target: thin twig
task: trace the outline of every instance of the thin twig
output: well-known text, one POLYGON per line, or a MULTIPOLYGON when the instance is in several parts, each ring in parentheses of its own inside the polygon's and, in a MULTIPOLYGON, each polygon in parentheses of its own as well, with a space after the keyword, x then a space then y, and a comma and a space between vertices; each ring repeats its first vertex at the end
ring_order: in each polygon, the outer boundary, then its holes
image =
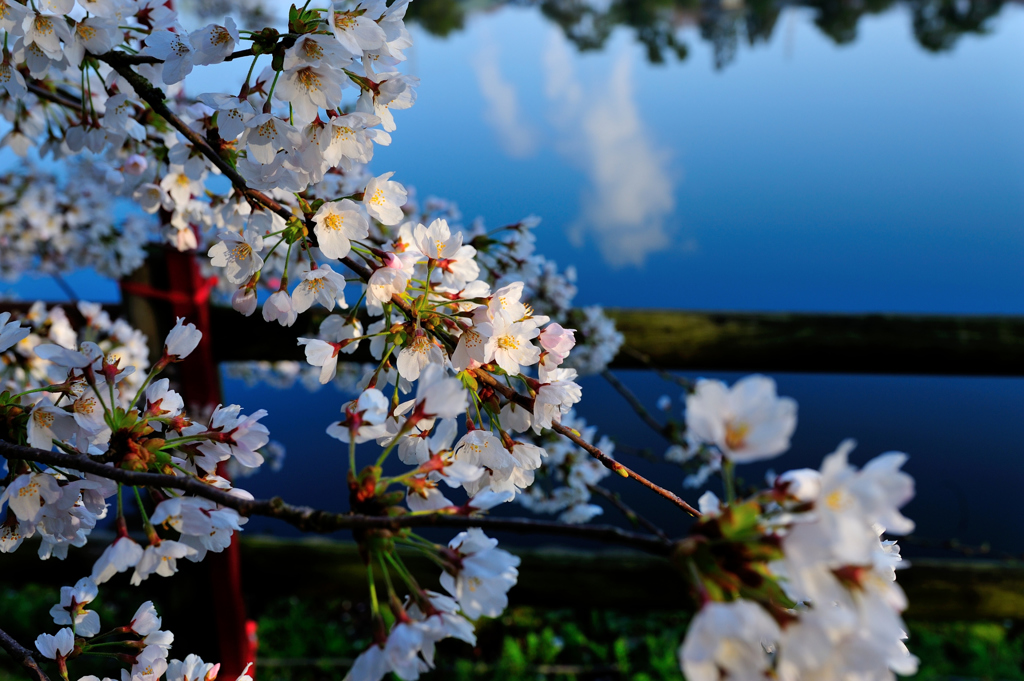
POLYGON ((627 467, 617 462, 596 447, 582 439, 576 431, 566 427, 559 423, 552 423, 552 430, 568 438, 582 448, 608 468, 622 476, 631 478, 674 503, 694 517, 699 517, 701 513, 674 493, 656 484, 627 467))
POLYGON ((68 298, 71 303, 78 303, 79 298, 74 290, 59 272, 55 271, 50 273, 52 277, 68 298))
POLYGON ((33 658, 33 652, 23 647, 15 640, 2 630, 0 630, 0 648, 3 648, 16 661, 33 672, 39 681, 49 681, 48 677, 41 669, 33 658))
POLYGON ((629 520, 636 526, 641 526, 664 540, 668 541, 668 537, 663 530, 622 501, 619 494, 598 485, 588 485, 588 489, 592 492, 602 496, 618 509, 629 520))
POLYGON ((16 445, 0 440, 0 457, 31 461, 92 474, 127 485, 181 490, 233 509, 243 516, 259 515, 279 519, 303 531, 317 533, 330 533, 341 530, 376 529, 395 531, 408 527, 480 528, 529 534, 563 535, 622 545, 663 556, 670 554, 674 544, 664 539, 628 532, 613 526, 578 525, 521 518, 495 518, 446 513, 437 513, 391 517, 336 513, 286 503, 279 497, 252 500, 240 498, 193 478, 129 471, 97 462, 85 457, 16 445))
POLYGON ((63 107, 74 110, 76 112, 81 114, 81 102, 71 99, 63 93, 49 90, 33 82, 29 82, 25 84, 29 91, 41 99, 49 101, 63 107))
POLYGON ((626 386, 613 374, 606 369, 601 372, 601 376, 627 401, 637 415, 650 427, 671 443, 676 443, 675 428, 669 423, 663 424, 659 423, 630 389, 626 386))
MULTIPOLYGON (((551 430, 564 436, 582 448, 606 467, 621 476, 631 478, 665 498, 671 501, 691 515, 697 518, 701 515, 699 511, 671 491, 663 488, 624 465, 616 461, 593 445, 587 442, 574 430, 566 427, 559 423, 552 423, 551 430)), ((532 412, 534 400, 501 383, 486 371, 481 369, 474 371, 478 381, 482 382, 511 401, 523 406, 532 412)))
POLYGON ((663 379, 676 384, 691 393, 694 388, 694 382, 684 377, 673 374, 659 367, 651 360, 650 356, 631 347, 625 345, 620 349, 620 353, 631 356, 646 365, 648 369, 654 370, 663 379))

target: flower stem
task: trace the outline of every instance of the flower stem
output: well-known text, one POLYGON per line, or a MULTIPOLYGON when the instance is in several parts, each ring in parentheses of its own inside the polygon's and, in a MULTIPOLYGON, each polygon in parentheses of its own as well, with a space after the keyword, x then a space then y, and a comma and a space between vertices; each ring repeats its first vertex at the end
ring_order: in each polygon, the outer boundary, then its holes
POLYGON ((736 495, 734 473, 734 468, 735 464, 727 458, 723 458, 722 465, 722 473, 723 485, 727 504, 731 504, 735 501, 736 495))

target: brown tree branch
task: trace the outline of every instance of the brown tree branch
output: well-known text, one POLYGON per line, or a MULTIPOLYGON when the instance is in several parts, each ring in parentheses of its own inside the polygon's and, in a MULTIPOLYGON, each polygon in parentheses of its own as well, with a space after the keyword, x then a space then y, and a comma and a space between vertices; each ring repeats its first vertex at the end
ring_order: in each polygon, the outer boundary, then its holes
POLYGON ((91 474, 128 485, 180 490, 233 509, 243 516, 264 516, 279 519, 305 532, 328 533, 342 530, 375 529, 396 531, 408 527, 479 528, 527 534, 543 534, 569 536, 625 546, 658 555, 668 556, 673 548, 672 541, 630 532, 612 526, 578 525, 521 518, 497 518, 438 513, 389 517, 338 513, 288 504, 279 497, 250 500, 237 497, 193 478, 129 471, 97 462, 86 457, 16 445, 0 440, 0 457, 30 461, 91 474))
POLYGON ((33 657, 33 652, 23 647, 15 640, 2 630, 0 630, 0 648, 2 648, 16 661, 33 672, 39 681, 49 681, 48 677, 37 664, 33 657))
MULTIPOLYGON (((115 59, 123 64, 130 65, 153 64, 159 64, 164 62, 164 60, 150 55, 138 54, 131 54, 119 51, 112 51, 99 55, 94 55, 98 58, 109 63, 108 58, 115 59)), ((238 50, 225 57, 223 61, 230 61, 241 58, 255 56, 253 49, 238 50)))

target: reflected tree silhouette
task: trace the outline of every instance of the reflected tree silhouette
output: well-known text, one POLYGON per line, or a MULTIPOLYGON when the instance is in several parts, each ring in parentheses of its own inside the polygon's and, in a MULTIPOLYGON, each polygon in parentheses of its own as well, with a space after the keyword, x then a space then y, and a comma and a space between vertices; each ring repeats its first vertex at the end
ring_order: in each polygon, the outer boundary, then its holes
POLYGON ((971 0, 967 2, 959 2, 955 0, 917 0, 909 5, 913 11, 913 27, 915 36, 920 44, 927 50, 938 52, 952 49, 961 36, 968 34, 982 35, 988 32, 986 25, 989 19, 999 14, 1005 3, 1000 0, 971 0))
MULTIPOLYGON (((526 0, 416 0, 409 5, 407 20, 442 38, 463 29, 468 15, 506 5, 536 6, 544 16, 559 26, 580 52, 602 50, 616 27, 631 28, 636 41, 645 47, 647 60, 658 65, 671 59, 686 60, 690 50, 679 34, 685 26, 698 26, 700 38, 712 46, 715 68, 724 68, 736 58, 740 44, 754 46, 771 40, 784 7, 808 8, 815 12, 814 24, 839 46, 856 41, 857 29, 862 17, 880 14, 904 5, 911 12, 913 33, 919 45, 930 52, 952 51, 962 36, 987 34, 989 20, 999 14, 1008 0, 800 0, 780 3, 770 0, 526 0)), ((286 3, 273 0, 187 0, 181 4, 204 20, 235 13, 247 27, 266 24, 267 17, 286 12, 286 3)))
MULTIPOLYGON (((544 16, 561 27, 566 37, 582 52, 602 50, 614 30, 620 26, 632 29, 635 40, 645 47, 647 59, 656 65, 671 59, 684 60, 688 55, 688 46, 679 35, 684 26, 697 26, 702 40, 712 45, 716 68, 723 68, 735 60, 740 45, 753 46, 771 40, 783 8, 800 7, 815 11, 814 24, 838 45, 849 44, 856 40, 858 25, 863 17, 883 13, 904 5, 911 11, 913 32, 918 45, 931 52, 951 51, 963 35, 985 35, 989 20, 999 14, 1006 2, 998 0, 821 0, 781 3, 769 0, 616 0, 610 2, 598 0, 543 0, 536 4, 544 16)), ((408 16, 433 34, 443 36, 462 28, 466 14, 474 11, 507 3, 468 3, 457 0, 417 0, 410 5, 408 16)))

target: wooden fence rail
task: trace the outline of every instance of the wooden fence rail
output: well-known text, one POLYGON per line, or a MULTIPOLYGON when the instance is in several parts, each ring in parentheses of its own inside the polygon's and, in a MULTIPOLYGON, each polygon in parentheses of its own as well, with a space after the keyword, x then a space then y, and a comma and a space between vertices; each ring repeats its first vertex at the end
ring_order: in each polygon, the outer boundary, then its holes
MULTIPOLYGON (((611 364, 612 368, 656 368, 679 370, 1003 376, 1024 376, 1024 317, 845 314, 713 312, 641 309, 608 309, 625 339, 624 347, 611 364)), ((303 360, 302 349, 295 343, 298 337, 314 334, 325 314, 322 310, 307 312, 291 328, 267 323, 257 314, 247 318, 226 307, 212 307, 211 314, 213 353, 218 362, 252 360, 303 360)), ((128 295, 123 306, 111 306, 112 313, 127 310, 130 321, 148 335, 156 351, 174 317, 159 312, 164 303, 128 295)), ((356 361, 373 361, 363 350, 341 358, 356 361)), ((0 310, 27 309, 27 305, 2 301, 0 310)))
MULTIPOLYGON (((512 548, 522 559, 519 582, 510 593, 511 604, 579 608, 602 607, 624 610, 690 610, 693 606, 684 582, 666 560, 637 553, 512 548)), ((257 617, 271 602, 282 598, 362 600, 366 598, 366 576, 355 544, 318 538, 294 540, 252 535, 242 538, 243 590, 251 613, 257 617)), ((908 619, 935 621, 993 620, 1024 620, 1024 562, 1004 561, 919 559, 897 576, 909 599, 908 619)), ((37 560, 34 545, 26 545, 13 555, 5 556, 0 578, 0 588, 33 583, 66 586, 67 575, 88 574, 104 542, 99 538, 82 549, 73 549, 66 562, 37 560)), ((139 588, 139 600, 156 597, 167 606, 169 616, 179 607, 184 615, 207 597, 210 586, 205 565, 179 561, 180 572, 171 590, 161 578, 152 577, 139 588)), ((438 567, 420 555, 403 553, 403 559, 424 586, 437 589, 438 567)))
MULTIPOLYGON (((611 364, 612 368, 657 368, 679 370, 1018 376, 1024 375, 1024 317, 1003 317, 744 313, 636 309, 608 309, 626 340, 623 349, 611 364)), ((226 308, 212 308, 214 353, 218 361, 303 359, 302 350, 294 343, 297 337, 314 332, 323 313, 302 315, 292 328, 269 325, 255 315, 247 319, 226 308)), ((370 361, 368 354, 356 353, 351 359, 370 361)))

